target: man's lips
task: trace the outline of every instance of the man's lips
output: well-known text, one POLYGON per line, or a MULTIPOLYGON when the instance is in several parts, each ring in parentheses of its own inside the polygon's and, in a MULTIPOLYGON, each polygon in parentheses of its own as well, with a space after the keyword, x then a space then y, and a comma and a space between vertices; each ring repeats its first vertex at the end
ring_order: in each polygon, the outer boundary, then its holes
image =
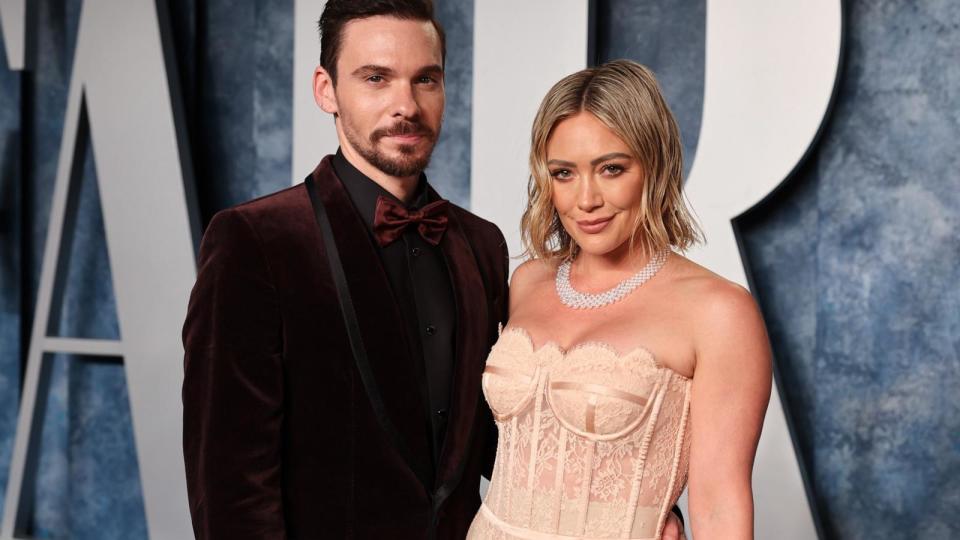
POLYGON ((414 123, 406 123, 386 128, 375 130, 371 136, 371 140, 375 142, 382 139, 386 139, 394 143, 404 145, 410 145, 417 144, 424 140, 428 140, 433 138, 433 132, 422 125, 414 123))
POLYGON ((388 135, 387 137, 397 142, 409 144, 418 142, 425 137, 420 133, 409 133, 407 134, 388 135))
POLYGON ((578 227, 584 232, 591 234, 599 233, 601 231, 608 225, 613 218, 613 216, 603 218, 599 218, 590 220, 577 220, 578 227))

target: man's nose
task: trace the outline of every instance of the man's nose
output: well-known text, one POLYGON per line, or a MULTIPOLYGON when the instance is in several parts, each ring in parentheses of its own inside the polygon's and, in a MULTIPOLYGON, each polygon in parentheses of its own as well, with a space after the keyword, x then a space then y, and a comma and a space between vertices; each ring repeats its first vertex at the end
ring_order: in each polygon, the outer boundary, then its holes
POLYGON ((419 106, 413 85, 410 83, 400 83, 395 86, 393 94, 393 116, 405 118, 413 118, 419 115, 419 106))

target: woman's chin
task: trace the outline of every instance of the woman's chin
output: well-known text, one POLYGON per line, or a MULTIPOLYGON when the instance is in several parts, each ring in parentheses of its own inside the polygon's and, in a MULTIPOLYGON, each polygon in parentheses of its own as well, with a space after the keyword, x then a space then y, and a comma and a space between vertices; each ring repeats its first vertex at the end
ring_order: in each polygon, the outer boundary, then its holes
POLYGON ((593 257, 600 257, 612 255, 626 246, 626 242, 613 238, 587 238, 577 242, 581 256, 586 255, 593 257))

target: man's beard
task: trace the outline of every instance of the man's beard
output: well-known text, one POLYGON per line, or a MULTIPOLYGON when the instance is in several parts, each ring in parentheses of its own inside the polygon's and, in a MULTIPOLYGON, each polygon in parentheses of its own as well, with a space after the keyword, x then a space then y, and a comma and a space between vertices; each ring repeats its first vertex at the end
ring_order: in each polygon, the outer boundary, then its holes
POLYGON ((403 120, 388 128, 381 128, 373 131, 367 141, 363 141, 361 136, 353 129, 347 118, 341 112, 340 117, 347 140, 360 156, 373 166, 389 176, 398 177, 408 177, 420 174, 428 165, 438 135, 418 121, 403 120), (417 155, 417 145, 398 145, 397 149, 401 155, 397 157, 390 157, 380 150, 379 143, 383 137, 416 134, 422 136, 429 146, 422 154, 417 155))

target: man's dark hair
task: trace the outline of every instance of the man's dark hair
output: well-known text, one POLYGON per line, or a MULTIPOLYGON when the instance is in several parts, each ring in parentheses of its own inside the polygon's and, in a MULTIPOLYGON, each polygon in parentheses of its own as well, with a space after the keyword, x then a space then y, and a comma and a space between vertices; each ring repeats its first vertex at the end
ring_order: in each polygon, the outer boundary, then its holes
POLYGON ((445 36, 442 26, 435 17, 432 0, 328 0, 319 20, 321 51, 320 65, 328 72, 335 85, 337 76, 336 67, 342 43, 342 30, 349 21, 383 15, 405 20, 428 21, 433 25, 439 37, 441 45, 441 59, 445 61, 446 50, 445 45, 445 36))

